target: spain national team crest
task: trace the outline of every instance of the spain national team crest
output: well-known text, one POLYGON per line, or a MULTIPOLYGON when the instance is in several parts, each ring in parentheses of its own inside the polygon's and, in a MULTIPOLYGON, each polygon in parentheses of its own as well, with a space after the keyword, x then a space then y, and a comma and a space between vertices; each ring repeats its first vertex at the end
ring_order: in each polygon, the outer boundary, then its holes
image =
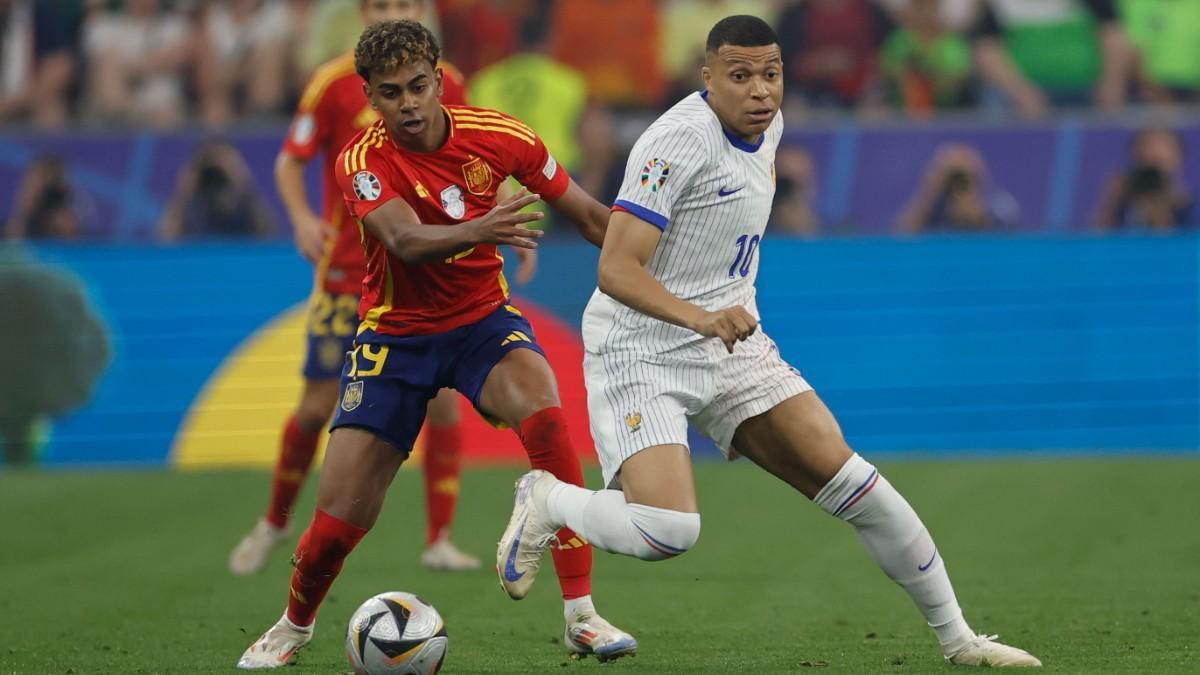
POLYGON ((641 181, 643 187, 655 192, 663 186, 669 176, 670 166, 668 161, 663 159, 655 158, 648 161, 642 170, 641 181))
POLYGON ((640 431, 642 423, 642 416, 640 412, 635 411, 626 415, 625 420, 627 427, 632 434, 640 431))
POLYGON ((461 166, 467 189, 472 195, 483 195, 487 193, 492 183, 492 173, 488 164, 481 157, 475 157, 461 166))
POLYGON ((357 173, 353 179, 353 188, 358 199, 366 201, 374 201, 381 195, 381 186, 379 180, 372 172, 364 170, 357 173))
POLYGON ((441 192, 441 199, 442 207, 449 216, 455 219, 462 219, 465 214, 465 205, 463 192, 461 188, 452 184, 441 192))
POLYGON ((359 380, 351 382, 347 385, 340 405, 343 410, 347 412, 351 412, 357 408, 361 403, 363 399, 364 381, 359 380))

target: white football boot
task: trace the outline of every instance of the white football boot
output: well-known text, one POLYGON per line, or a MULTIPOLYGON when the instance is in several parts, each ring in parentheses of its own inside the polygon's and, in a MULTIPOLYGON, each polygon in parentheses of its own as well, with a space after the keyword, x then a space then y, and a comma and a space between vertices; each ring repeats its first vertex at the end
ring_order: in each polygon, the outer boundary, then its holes
POLYGON ((970 638, 962 645, 948 645, 945 658, 950 664, 959 665, 994 667, 1042 667, 1041 661, 1024 650, 1006 645, 995 641, 998 635, 978 635, 970 638))
POLYGON ((550 473, 542 470, 532 470, 521 477, 516 484, 516 495, 512 516, 498 544, 496 562, 496 567, 501 586, 510 597, 517 600, 522 599, 528 593, 536 577, 542 558, 550 544, 554 540, 558 527, 546 522, 546 500, 549 490, 558 481, 550 473))
POLYGON ((229 570, 236 575, 247 575, 259 572, 265 565, 273 551, 290 537, 292 530, 290 526, 279 530, 264 519, 260 519, 253 529, 242 539, 232 552, 229 559, 229 570))
POLYGON ((438 571, 464 571, 477 570, 482 566, 479 559, 460 550, 447 538, 440 538, 426 548, 420 558, 422 566, 428 569, 438 571))
POLYGON ((595 613, 581 613, 575 615, 566 625, 564 643, 571 652, 580 656, 595 655, 600 662, 607 662, 627 655, 635 656, 638 645, 636 639, 617 628, 595 613))
POLYGON ((288 665, 299 650, 311 641, 313 634, 313 626, 303 627, 296 626, 285 615, 244 652, 237 664, 237 668, 246 670, 276 668, 288 665))

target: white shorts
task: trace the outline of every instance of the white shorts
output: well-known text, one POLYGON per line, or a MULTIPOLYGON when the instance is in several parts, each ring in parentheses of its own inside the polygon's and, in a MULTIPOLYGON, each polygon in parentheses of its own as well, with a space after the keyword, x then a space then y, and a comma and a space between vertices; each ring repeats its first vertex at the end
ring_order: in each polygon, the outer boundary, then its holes
POLYGON ((710 340, 664 353, 612 351, 601 354, 586 352, 584 361, 591 432, 603 470, 605 485, 609 486, 625 460, 645 448, 668 444, 688 445, 688 423, 715 442, 727 458, 731 455, 733 436, 741 422, 767 411, 788 399, 812 389, 797 370, 784 362, 775 343, 760 330, 729 354, 718 340, 710 340))

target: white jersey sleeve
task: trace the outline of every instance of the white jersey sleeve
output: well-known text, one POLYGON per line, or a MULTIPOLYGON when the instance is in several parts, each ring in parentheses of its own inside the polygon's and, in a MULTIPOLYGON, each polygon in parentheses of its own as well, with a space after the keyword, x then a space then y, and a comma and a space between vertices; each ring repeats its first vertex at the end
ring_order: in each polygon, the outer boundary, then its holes
POLYGON ((628 212, 664 231, 675 206, 704 172, 711 155, 710 144, 695 130, 689 127, 660 125, 648 130, 635 144, 627 161, 625 175, 614 208, 628 212))

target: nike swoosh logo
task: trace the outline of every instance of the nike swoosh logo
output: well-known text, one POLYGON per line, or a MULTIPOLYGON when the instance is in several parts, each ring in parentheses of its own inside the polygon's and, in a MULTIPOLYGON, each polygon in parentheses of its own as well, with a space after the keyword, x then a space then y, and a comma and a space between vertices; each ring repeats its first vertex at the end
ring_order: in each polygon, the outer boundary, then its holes
POLYGON ((919 571, 925 572, 933 563, 936 558, 937 554, 936 547, 930 559, 926 564, 918 566, 919 571))
POLYGON ((719 189, 718 194, 719 197, 725 197, 733 194, 742 190, 746 186, 743 186, 738 188, 730 190, 727 190, 724 188, 719 189))
POLYGON ((526 523, 523 521, 515 537, 506 561, 504 572, 504 577, 507 582, 514 583, 521 579, 526 574, 518 571, 515 566, 515 561, 523 532, 526 523))

